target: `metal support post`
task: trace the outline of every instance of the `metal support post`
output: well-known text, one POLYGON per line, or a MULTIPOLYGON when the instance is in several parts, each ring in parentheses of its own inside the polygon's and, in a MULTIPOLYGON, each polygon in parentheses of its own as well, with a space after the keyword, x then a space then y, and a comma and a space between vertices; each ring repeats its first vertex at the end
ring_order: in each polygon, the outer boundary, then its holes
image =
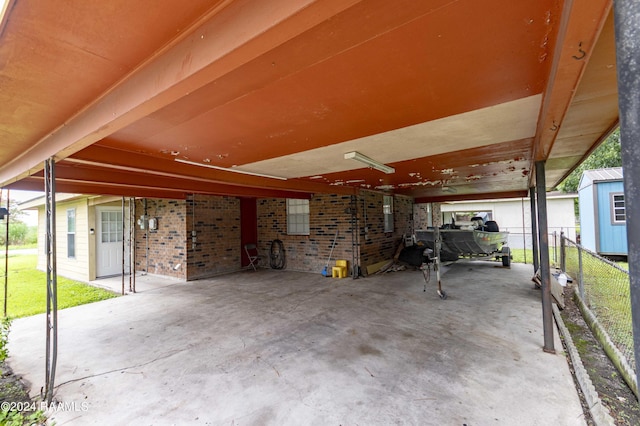
POLYGON ((351 215, 350 223, 351 227, 352 247, 352 279, 358 279, 360 271, 359 265, 360 253, 360 243, 359 239, 360 233, 358 210, 358 198, 356 195, 352 195, 350 199, 350 208, 349 208, 351 215))
POLYGON ((53 158, 50 158, 45 161, 44 170, 46 225, 46 244, 47 266, 46 270, 47 292, 46 323, 46 375, 43 399, 50 405, 53 396, 57 359, 57 276, 56 253, 56 218, 55 211, 56 207, 55 198, 55 163, 53 158))
POLYGON ((125 232, 126 228, 125 223, 125 198, 123 195, 121 204, 122 218, 121 222, 122 230, 122 235, 121 233, 122 241, 122 257, 121 290, 121 294, 124 295, 125 293, 125 265, 126 243, 125 232))
POLYGON ((524 202, 524 198, 521 198, 521 202, 522 222, 522 227, 523 233, 522 231, 523 239, 523 247, 524 259, 524 263, 527 264, 527 255, 526 236, 525 213, 524 202))
POLYGON ((129 241, 129 254, 130 258, 129 279, 129 290, 134 293, 136 292, 135 287, 135 198, 131 197, 133 198, 129 198, 129 230, 130 234, 129 241))
POLYGON ((549 251, 546 191, 545 166, 545 161, 539 161, 535 163, 536 177, 537 204, 539 236, 540 264, 540 271, 542 294, 543 327, 544 337, 544 344, 543 351, 551 353, 555 353, 554 342, 551 292, 549 251))
POLYGON ((442 239, 441 235, 439 231, 439 227, 435 226, 434 229, 435 233, 434 240, 434 247, 435 261, 434 268, 436 272, 437 286, 437 292, 439 296, 442 300, 446 300, 447 296, 446 292, 442 290, 441 273, 441 255, 442 239))
POLYGON ((5 218, 5 257, 4 280, 4 317, 7 318, 8 282, 8 260, 9 238, 9 233, 10 211, 10 190, 7 189, 7 199, 6 204, 7 214, 5 218))
MULTIPOLYGON (((144 275, 147 275, 149 270, 149 236, 150 238, 148 224, 145 224, 145 245, 146 243, 145 252, 145 260, 146 264, 144 272, 144 275)), ((147 218, 148 212, 147 198, 144 198, 143 202, 144 214, 145 218, 147 218)))
POLYGON ((582 251, 582 247, 578 246, 578 288, 579 294, 581 298, 584 302, 588 304, 586 297, 584 285, 583 262, 582 251))
MULTIPOLYGON (((631 305, 636 365, 640 365, 640 143, 640 63, 638 59, 640 55, 640 3, 636 0, 614 0, 614 11, 618 88, 622 163, 624 171, 625 209, 626 214, 631 305)), ((636 368, 636 378, 640 381, 640 368, 636 368)))
POLYGON ((538 271, 539 267, 538 239, 537 222, 536 211, 537 213, 536 204, 536 199, 535 188, 531 187, 529 191, 530 193, 531 222, 532 236, 532 250, 534 270, 534 274, 538 271))
POLYGON ((560 232, 560 268, 562 272, 566 272, 566 244, 565 239, 564 232, 560 232))

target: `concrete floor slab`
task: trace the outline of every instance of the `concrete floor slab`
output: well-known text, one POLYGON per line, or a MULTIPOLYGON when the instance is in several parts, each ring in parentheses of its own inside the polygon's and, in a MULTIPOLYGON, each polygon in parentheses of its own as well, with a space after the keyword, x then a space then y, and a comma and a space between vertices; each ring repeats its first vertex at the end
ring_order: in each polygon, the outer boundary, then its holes
POLYGON ((89 282, 90 285, 108 290, 118 294, 134 294, 134 288, 136 293, 144 292, 160 288, 178 283, 183 283, 186 281, 169 277, 137 273, 135 278, 125 274, 124 281, 121 275, 117 276, 100 278, 89 282))
MULTIPOLYGON (((449 299, 439 300, 433 281, 425 294, 421 271, 395 272, 357 280, 327 278, 314 274, 265 270, 238 273, 195 282, 179 283, 59 312, 59 347, 56 398, 67 405, 50 416, 58 424, 200 424, 204 425, 361 424, 479 425, 500 424, 539 425, 585 425, 580 404, 559 339, 555 339, 557 354, 543 353, 540 292, 532 287, 530 265, 516 265, 507 270, 489 262, 454 263, 443 280, 449 299)), ((32 393, 37 393, 44 382, 44 316, 15 320, 10 337, 10 366, 33 384, 32 393)))

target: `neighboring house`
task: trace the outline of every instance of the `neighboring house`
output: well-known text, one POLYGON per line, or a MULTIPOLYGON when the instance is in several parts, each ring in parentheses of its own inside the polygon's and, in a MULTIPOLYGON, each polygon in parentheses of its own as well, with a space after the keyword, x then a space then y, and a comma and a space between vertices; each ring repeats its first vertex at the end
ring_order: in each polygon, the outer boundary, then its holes
POLYGON ((591 170, 585 171, 581 178, 578 190, 580 211, 581 239, 582 246, 601 255, 624 256, 628 255, 624 189, 623 182, 623 172, 622 167, 591 170))
MULTIPOLYGON (((117 197, 89 196, 74 194, 56 194, 56 263, 58 275, 81 281, 91 281, 97 278, 122 274, 123 260, 126 273, 129 273, 129 234, 127 225, 129 221, 128 206, 125 210, 125 220, 123 221, 122 199, 117 197), (126 229, 123 236, 123 222, 126 229), (123 240, 125 244, 123 257, 123 240)), ((21 204, 21 209, 38 210, 38 269, 46 270, 45 235, 46 228, 45 199, 41 197, 21 204)))
MULTIPOLYGON (((487 220, 493 220, 497 222, 501 231, 510 231, 509 245, 514 248, 531 248, 531 211, 529 198, 511 198, 509 199, 495 199, 475 201, 459 201, 440 204, 441 217, 442 223, 451 223, 453 217, 458 222, 469 220, 474 216, 480 216, 487 220)), ((577 194, 555 192, 547 194, 548 230, 550 234, 557 233, 559 242, 559 235, 562 231, 569 238, 575 241, 576 237, 576 222, 574 208, 574 204, 577 194)), ((430 226, 430 223, 422 223, 416 222, 417 229, 421 227, 430 226)), ((553 245, 554 241, 551 236, 548 243, 553 245)), ((417 220, 425 215, 416 214, 417 220)))

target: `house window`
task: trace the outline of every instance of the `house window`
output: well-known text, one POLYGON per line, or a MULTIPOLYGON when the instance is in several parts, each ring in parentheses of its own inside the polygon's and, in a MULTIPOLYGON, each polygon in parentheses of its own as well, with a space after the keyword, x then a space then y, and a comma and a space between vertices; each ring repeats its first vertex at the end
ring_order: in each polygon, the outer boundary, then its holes
POLYGON ((626 224, 625 207, 625 201, 623 193, 611 193, 610 197, 612 224, 626 224))
POLYGON ((309 200, 299 199, 287 199, 287 231, 289 235, 309 235, 309 200))
POLYGON ((75 258, 75 243, 76 221, 76 209, 68 209, 67 212, 67 258, 75 258))
POLYGON ((383 204, 384 226, 384 232, 389 233, 394 231, 393 205, 393 197, 385 195, 383 197, 383 204))

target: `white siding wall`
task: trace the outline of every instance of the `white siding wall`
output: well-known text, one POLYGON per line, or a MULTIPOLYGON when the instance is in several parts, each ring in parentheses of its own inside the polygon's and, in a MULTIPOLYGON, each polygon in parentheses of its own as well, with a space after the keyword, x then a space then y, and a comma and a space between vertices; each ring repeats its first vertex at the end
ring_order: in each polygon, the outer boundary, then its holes
MULTIPOLYGON (((90 250, 89 243, 88 208, 86 199, 56 203, 56 263, 58 275, 76 280, 85 281, 92 280, 89 269, 90 250), (76 220, 75 243, 75 258, 69 258, 67 248, 67 213, 68 209, 75 209, 76 220)), ((44 207, 40 207, 38 211, 38 269, 46 271, 45 237, 46 227, 46 216, 44 207)))

